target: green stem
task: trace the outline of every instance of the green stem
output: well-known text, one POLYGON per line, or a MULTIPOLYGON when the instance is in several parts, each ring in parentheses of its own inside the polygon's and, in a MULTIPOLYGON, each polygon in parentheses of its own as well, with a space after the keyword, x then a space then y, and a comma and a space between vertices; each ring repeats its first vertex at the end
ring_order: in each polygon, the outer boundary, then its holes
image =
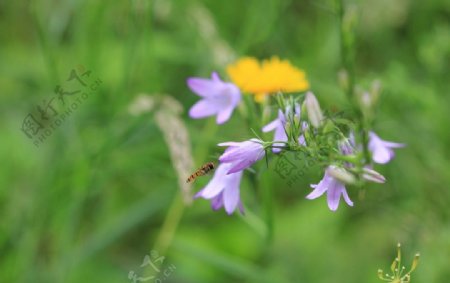
POLYGON ((347 31, 344 25, 344 20, 345 12, 343 0, 337 0, 337 5, 339 25, 340 44, 340 48, 343 67, 347 73, 348 77, 348 85, 346 95, 347 93, 348 98, 354 107, 354 100, 353 96, 354 90, 354 76, 355 76, 352 61, 350 57, 349 46, 347 45, 346 36, 347 31))
POLYGON ((48 70, 50 74, 50 80, 52 84, 56 84, 60 81, 58 75, 56 61, 54 57, 55 52, 52 48, 50 43, 46 35, 43 27, 39 19, 37 8, 38 3, 32 2, 29 7, 32 20, 36 29, 38 39, 42 49, 42 54, 48 70))
POLYGON ((339 20, 341 54, 343 66, 348 76, 348 82, 346 92, 348 98, 356 115, 358 120, 356 132, 360 134, 360 139, 363 146, 363 157, 364 155, 363 165, 370 160, 370 154, 368 148, 368 134, 366 122, 363 114, 354 95, 355 91, 355 64, 354 31, 351 26, 351 23, 345 23, 345 9, 343 0, 336 0, 339 20))
POLYGON ((264 186, 263 187, 263 201, 264 205, 265 219, 267 227, 267 242, 271 243, 273 239, 274 233, 274 222, 273 197, 272 186, 268 185, 264 186))
POLYGON ((260 193, 261 201, 262 199, 263 217, 264 221, 266 225, 265 232, 267 243, 271 243, 273 239, 274 229, 273 203, 273 197, 272 188, 270 185, 266 185, 260 186, 260 183, 256 174, 250 174, 248 175, 251 185, 256 192, 260 193))
POLYGON ((167 250, 171 243, 179 223, 182 217, 184 211, 185 205, 182 198, 182 194, 180 190, 179 190, 173 201, 165 219, 162 227, 159 233, 155 243, 154 248, 159 254, 164 255, 166 254, 167 250))

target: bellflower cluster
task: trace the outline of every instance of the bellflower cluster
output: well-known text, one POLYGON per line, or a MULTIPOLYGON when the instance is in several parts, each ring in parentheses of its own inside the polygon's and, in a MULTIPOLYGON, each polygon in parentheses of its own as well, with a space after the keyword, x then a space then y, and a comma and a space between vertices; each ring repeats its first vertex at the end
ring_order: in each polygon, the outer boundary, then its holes
MULTIPOLYGON (((310 87, 303 71, 293 66, 286 60, 280 60, 277 56, 265 61, 261 64, 254 58, 246 57, 227 67, 227 71, 234 83, 222 81, 217 73, 213 72, 210 79, 196 78, 191 78, 187 80, 188 87, 202 99, 192 106, 189 112, 190 117, 196 119, 216 116, 216 124, 222 124, 229 120, 234 110, 241 103, 241 90, 246 93, 254 95, 255 101, 262 102, 268 95, 283 91, 292 92, 305 90, 310 87)), ((195 197, 209 199, 214 210, 224 207, 228 214, 232 214, 237 207, 243 213, 244 209, 240 200, 239 185, 243 171, 265 156, 267 148, 272 146, 259 139, 252 139, 242 142, 228 142, 220 143, 219 146, 227 146, 227 148, 219 158, 220 164, 208 185, 198 192, 195 197)), ((264 128, 264 132, 276 130, 274 140, 287 141, 285 130, 286 121, 285 116, 290 110, 286 109, 285 114, 280 110, 278 118, 264 128)), ((295 104, 295 116, 300 117, 300 106, 295 104)), ((282 150, 274 147, 272 151, 277 152, 282 150)), ((284 143, 273 143, 282 147, 284 143)))
MULTIPOLYGON (((220 163, 209 183, 194 196, 210 200, 213 210, 224 208, 229 215, 237 209, 243 214, 244 207, 240 197, 240 183, 245 171, 265 157, 269 166, 269 154, 300 152, 324 168, 324 176, 318 183, 309 185, 313 189, 305 197, 311 200, 318 198, 326 193, 327 204, 331 211, 337 211, 341 198, 349 207, 354 205, 347 190, 347 186, 359 187, 368 182, 383 184, 387 180, 374 169, 374 164, 386 164, 394 158, 394 148, 403 148, 404 144, 382 140, 376 133, 365 128, 371 123, 365 123, 363 128, 361 121, 353 121, 350 116, 334 120, 328 118, 321 109, 319 101, 311 90, 296 96, 292 95, 287 98, 282 92, 306 91, 309 87, 304 72, 292 66, 289 62, 274 57, 259 64, 255 58, 244 58, 226 68, 233 82, 227 82, 220 79, 218 74, 213 72, 210 79, 196 78, 189 78, 187 82, 189 88, 202 99, 191 107, 189 114, 194 119, 216 116, 216 124, 222 124, 229 120, 238 105, 240 114, 244 115, 249 126, 255 125, 248 112, 259 108, 260 113, 271 113, 270 98, 277 98, 276 118, 269 123, 259 124, 262 134, 273 132, 271 142, 258 137, 238 142, 222 142, 217 145, 227 147, 218 159, 220 163), (253 95, 257 103, 250 107, 251 99, 242 104, 241 93, 253 95)), ((367 110, 373 113, 374 98, 370 104, 365 103, 362 112, 363 118, 367 110)), ((365 101, 371 98, 367 91, 365 101)))
MULTIPOLYGON (((359 183, 366 181, 377 183, 383 183, 386 181, 385 177, 373 169, 370 160, 359 159, 356 163, 356 158, 363 149, 365 145, 356 144, 354 132, 350 131, 348 138, 344 137, 342 132, 340 133, 344 138, 338 144, 338 148, 341 154, 340 158, 346 160, 338 165, 330 164, 326 170, 323 178, 318 184, 310 185, 314 190, 305 198, 310 199, 315 199, 327 192, 327 198, 328 206, 332 211, 336 211, 339 205, 341 195, 344 200, 349 206, 353 206, 353 203, 349 197, 345 185, 349 185, 359 183)), ((369 133, 369 141, 367 147, 372 154, 372 159, 375 163, 384 164, 390 161, 394 156, 393 148, 399 148, 405 146, 403 144, 385 141, 381 139, 371 130, 369 133)), ((308 116, 312 124, 317 128, 321 128, 323 120, 319 119, 322 115, 319 104, 312 93, 308 93, 306 97, 305 102, 309 111, 308 116)))

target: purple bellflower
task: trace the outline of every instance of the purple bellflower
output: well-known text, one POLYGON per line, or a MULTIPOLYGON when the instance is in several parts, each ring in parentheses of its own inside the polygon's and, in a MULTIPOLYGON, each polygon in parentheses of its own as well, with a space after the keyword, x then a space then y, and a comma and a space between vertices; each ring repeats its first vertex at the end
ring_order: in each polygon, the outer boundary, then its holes
MULTIPOLYGON (((286 122, 286 118, 289 114, 291 108, 287 108, 284 114, 280 108, 278 111, 278 117, 274 120, 262 128, 262 131, 265 132, 275 131, 274 133, 274 137, 273 141, 278 141, 287 142, 288 140, 285 129, 286 122)), ((300 105, 296 103, 295 106, 295 117, 300 117, 300 105)), ((274 148, 271 150, 275 153, 279 153, 281 150, 281 148, 274 148)), ((304 144, 304 138, 302 135, 299 139, 299 143, 304 144)), ((273 146, 284 146, 284 143, 274 143, 273 146)))
MULTIPOLYGON (((275 131, 274 136, 274 141, 282 141, 286 142, 288 139, 285 130, 286 119, 284 114, 280 108, 278 111, 278 115, 277 119, 274 120, 262 128, 262 131, 265 132, 275 131)), ((275 153, 279 153, 281 150, 281 148, 274 148, 271 150, 275 153)), ((284 144, 282 143, 275 143, 272 145, 277 146, 284 146, 284 144)))
POLYGON ((242 171, 231 174, 227 174, 233 164, 222 163, 217 168, 213 177, 205 187, 194 196, 194 198, 202 197, 202 198, 211 200, 211 205, 213 210, 217 210, 224 207, 226 212, 230 215, 234 212, 236 208, 239 208, 240 212, 245 213, 240 198, 240 183, 242 175, 242 171))
MULTIPOLYGON (((305 198, 310 199, 314 199, 319 197, 327 191, 327 200, 330 210, 336 211, 339 205, 341 194, 345 201, 349 206, 353 206, 353 203, 350 199, 346 190, 344 183, 353 183, 354 179, 353 175, 343 168, 341 168, 331 165, 326 169, 325 174, 322 180, 317 184, 312 184, 311 187, 315 189, 305 198)), ((379 173, 367 166, 363 168, 363 177, 365 180, 377 183, 383 183, 387 180, 379 173)))
POLYGON ((202 98, 202 99, 192 106, 189 111, 189 116, 194 119, 203 118, 210 116, 217 115, 216 120, 217 124, 222 124, 230 118, 234 110, 241 100, 241 93, 237 86, 231 83, 222 81, 217 73, 213 72, 210 79, 198 78, 188 78, 187 83, 190 89, 202 98))
POLYGON ((221 163, 231 163, 231 167, 226 174, 231 174, 236 172, 241 171, 249 167, 254 163, 264 157, 265 151, 261 140, 256 139, 252 139, 247 141, 241 142, 226 142, 218 144, 220 146, 228 146, 224 153, 218 158, 221 163))
POLYGON ((394 158, 395 154, 394 153, 393 148, 400 148, 405 146, 405 144, 391 142, 382 140, 380 137, 373 132, 369 132, 369 139, 368 148, 371 152, 373 161, 380 164, 385 164, 394 158))
POLYGON ((334 170, 336 168, 333 166, 329 166, 326 170, 323 179, 317 184, 312 184, 311 186, 314 190, 310 194, 305 197, 308 199, 315 199, 327 192, 327 200, 328 206, 332 211, 336 211, 339 205, 340 199, 342 195, 344 199, 349 206, 353 206, 353 202, 350 199, 347 192, 344 184, 330 174, 330 170, 334 170))

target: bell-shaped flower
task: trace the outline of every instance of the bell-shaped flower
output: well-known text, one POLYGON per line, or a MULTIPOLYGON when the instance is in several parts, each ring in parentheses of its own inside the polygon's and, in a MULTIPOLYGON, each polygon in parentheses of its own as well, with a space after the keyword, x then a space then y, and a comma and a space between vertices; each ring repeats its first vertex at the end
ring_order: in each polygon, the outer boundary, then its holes
POLYGON ((369 139, 368 148, 371 152, 373 161, 380 164, 384 164, 388 163, 392 159, 393 159, 395 155, 393 149, 394 148, 400 148, 405 146, 405 144, 397 143, 383 140, 377 135, 373 132, 369 132, 369 139))
MULTIPOLYGON (((283 113, 281 109, 278 110, 278 115, 277 119, 274 120, 262 128, 262 131, 265 132, 275 131, 274 133, 274 137, 273 141, 279 141, 286 142, 289 140, 288 139, 285 128, 286 124, 286 117, 288 117, 290 112, 290 108, 287 108, 285 112, 283 113)), ((294 117, 296 117, 300 118, 300 106, 299 104, 295 104, 295 110, 294 117)), ((271 150, 275 153, 279 153, 281 150, 281 148, 274 148, 271 150)), ((284 144, 282 143, 275 143, 272 145, 277 146, 284 146, 284 144)))
POLYGON ((230 169, 232 165, 228 163, 221 163, 216 170, 214 176, 206 186, 193 197, 196 198, 202 197, 202 198, 211 200, 211 205, 214 210, 217 210, 224 207, 226 212, 231 215, 237 207, 243 214, 244 210, 240 198, 240 184, 242 175, 242 171, 237 172, 232 174, 226 174, 230 169))
POLYGON ((221 124, 228 121, 241 99, 241 94, 239 88, 232 83, 223 82, 219 77, 217 73, 213 72, 210 79, 198 78, 188 78, 187 83, 190 89, 202 98, 202 99, 192 106, 189 111, 189 116, 194 119, 203 118, 210 116, 217 115, 216 120, 217 124, 221 124))
POLYGON ((230 163, 231 167, 226 174, 231 174, 236 172, 241 171, 249 167, 254 163, 264 157, 265 151, 261 140, 256 139, 252 139, 247 141, 241 142, 226 142, 218 144, 220 146, 228 146, 224 153, 218 158, 221 163, 230 163))
POLYGON ((327 194, 327 200, 328 206, 332 211, 336 211, 339 205, 340 199, 343 195, 344 200, 349 206, 353 206, 353 202, 350 199, 347 192, 344 184, 336 178, 332 176, 331 171, 338 169, 334 166, 329 166, 326 170, 323 179, 317 184, 312 184, 311 186, 314 190, 305 198, 310 199, 314 199, 319 197, 326 192, 327 194))

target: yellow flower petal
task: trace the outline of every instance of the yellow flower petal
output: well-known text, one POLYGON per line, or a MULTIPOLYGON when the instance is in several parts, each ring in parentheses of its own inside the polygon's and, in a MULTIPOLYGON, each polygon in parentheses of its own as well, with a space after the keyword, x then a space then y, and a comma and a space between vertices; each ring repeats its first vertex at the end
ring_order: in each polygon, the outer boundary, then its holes
POLYGON ((272 57, 271 59, 265 60, 260 64, 254 57, 246 57, 239 60, 235 63, 227 67, 227 71, 232 81, 244 92, 255 94, 255 100, 262 101, 267 94, 274 94, 280 91, 285 92, 298 92, 307 90, 310 87, 304 71, 295 67, 287 60, 281 60, 277 57, 272 57))
POLYGON ((261 70, 259 63, 256 58, 250 57, 244 57, 238 61, 234 64, 227 67, 227 72, 233 82, 238 86, 245 92, 253 92, 251 87, 254 83, 255 77, 260 76, 261 70))

